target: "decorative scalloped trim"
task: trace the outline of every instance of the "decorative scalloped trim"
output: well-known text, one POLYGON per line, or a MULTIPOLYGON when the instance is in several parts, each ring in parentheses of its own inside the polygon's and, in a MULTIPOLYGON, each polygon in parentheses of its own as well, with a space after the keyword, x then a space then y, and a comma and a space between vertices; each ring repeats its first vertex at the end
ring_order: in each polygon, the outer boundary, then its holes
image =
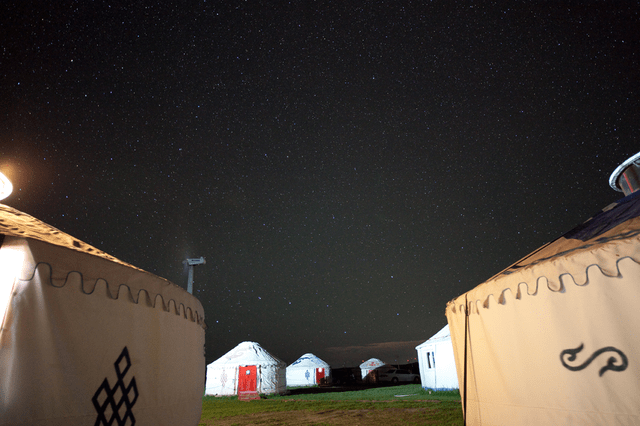
MULTIPOLYGON (((560 274, 557 282, 551 282, 544 276, 539 276, 536 281, 531 286, 534 291, 531 291, 529 284, 525 282, 518 282, 516 295, 512 299, 518 300, 522 299, 525 289, 528 296, 536 296, 540 294, 539 289, 545 287, 553 293, 557 293, 561 294, 566 293, 566 286, 572 284, 578 287, 586 287, 589 283, 589 277, 590 269, 597 268, 601 275, 610 278, 619 278, 623 276, 619 266, 619 262, 628 259, 640 267, 640 262, 628 256, 618 259, 615 263, 616 274, 607 274, 605 270, 598 264, 594 264, 588 265, 585 269, 585 279, 584 283, 578 282, 572 274, 567 272, 560 274)), ((484 300, 480 299, 468 300, 469 314, 475 313, 479 314, 481 309, 489 309, 496 305, 505 305, 507 297, 507 292, 512 295, 512 291, 511 287, 506 287, 501 290, 496 300, 496 293, 489 293, 484 300)), ((457 303, 458 300, 463 299, 463 295, 451 301, 447 304, 447 308, 454 314, 460 313, 464 314, 465 310, 465 303, 457 303)))
POLYGON ((530 268, 539 264, 565 257, 575 252, 584 252, 594 247, 602 246, 603 244, 616 241, 629 240, 640 235, 640 229, 635 229, 630 231, 624 232, 611 236, 599 237, 579 246, 568 249, 561 252, 554 253, 548 256, 540 258, 522 265, 518 262, 496 275, 494 279, 511 275, 518 272, 523 269, 530 268))
POLYGON ((204 317, 190 307, 185 306, 183 303, 177 304, 174 298, 165 301, 163 296, 159 293, 152 297, 146 289, 140 289, 135 298, 128 284, 121 284, 118 286, 114 296, 113 288, 106 279, 102 278, 96 279, 92 287, 90 283, 85 283, 82 272, 76 271, 68 271, 65 279, 63 285, 55 285, 53 281, 53 267, 47 262, 38 262, 30 273, 28 277, 18 279, 22 282, 29 282, 34 279, 36 270, 42 266, 46 268, 48 273, 48 284, 55 288, 62 288, 73 279, 73 276, 78 276, 81 292, 86 295, 91 295, 97 292, 101 292, 103 287, 106 296, 112 300, 117 300, 122 297, 137 305, 142 305, 153 308, 159 307, 164 311, 175 315, 196 323, 204 329, 207 328, 204 321, 204 317), (88 292, 87 287, 91 287, 88 292))

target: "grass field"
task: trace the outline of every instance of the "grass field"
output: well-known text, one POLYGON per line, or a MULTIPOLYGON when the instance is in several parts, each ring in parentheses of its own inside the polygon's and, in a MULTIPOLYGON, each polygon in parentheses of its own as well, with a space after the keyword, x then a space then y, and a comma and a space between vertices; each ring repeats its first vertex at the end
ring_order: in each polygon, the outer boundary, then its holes
POLYGON ((237 397, 218 397, 204 396, 200 426, 265 425, 324 425, 365 426, 382 425, 386 426, 405 425, 463 425, 459 391, 428 393, 418 385, 389 386, 354 390, 342 388, 288 388, 288 395, 276 395, 262 396, 260 400, 246 401, 238 401, 237 397))

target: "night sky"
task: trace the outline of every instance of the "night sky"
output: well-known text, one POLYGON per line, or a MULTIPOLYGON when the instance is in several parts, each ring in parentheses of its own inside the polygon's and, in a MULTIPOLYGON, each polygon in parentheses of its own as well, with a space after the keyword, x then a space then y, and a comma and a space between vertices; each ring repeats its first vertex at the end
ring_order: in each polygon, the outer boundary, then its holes
POLYGON ((623 161, 640 150, 640 28, 638 2, 322 1, 193 1, 177 2, 39 1, 3 1, 0 7, 0 169, 14 184, 14 194, 2 201, 120 259, 186 287, 185 258, 205 256, 207 264, 195 268, 194 292, 206 308, 206 363, 214 361, 243 340, 255 341, 288 364, 309 351, 335 366, 356 366, 372 356, 390 363, 413 361, 416 346, 446 325, 445 303, 479 284, 544 243, 551 241, 623 195, 608 187, 609 174, 623 161))

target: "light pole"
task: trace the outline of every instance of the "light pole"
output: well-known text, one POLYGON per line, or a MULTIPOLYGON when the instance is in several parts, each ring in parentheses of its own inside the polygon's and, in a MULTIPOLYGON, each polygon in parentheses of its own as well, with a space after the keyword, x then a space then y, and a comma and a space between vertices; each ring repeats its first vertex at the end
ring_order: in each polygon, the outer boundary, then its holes
POLYGON ((188 274, 188 285, 187 289, 188 293, 193 294, 193 283, 194 265, 206 264, 204 256, 199 258, 188 258, 182 263, 188 265, 189 269, 188 274))

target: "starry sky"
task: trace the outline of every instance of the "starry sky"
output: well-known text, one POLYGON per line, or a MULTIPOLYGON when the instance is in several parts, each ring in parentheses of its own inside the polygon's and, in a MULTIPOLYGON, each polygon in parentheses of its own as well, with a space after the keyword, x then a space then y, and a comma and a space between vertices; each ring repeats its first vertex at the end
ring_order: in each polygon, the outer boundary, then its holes
POLYGON ((623 195, 609 188, 608 177, 620 163, 639 151, 640 9, 637 2, 335 1, 49 1, 9 0, 0 5, 0 171, 12 180, 15 192, 4 202, 120 259, 186 287, 185 258, 205 256, 206 264, 195 268, 194 293, 205 307, 207 364, 245 340, 255 341, 288 364, 309 351, 335 366, 355 366, 372 356, 390 363, 413 361, 416 346, 446 325, 445 303, 479 284, 544 243, 551 241, 623 195))

